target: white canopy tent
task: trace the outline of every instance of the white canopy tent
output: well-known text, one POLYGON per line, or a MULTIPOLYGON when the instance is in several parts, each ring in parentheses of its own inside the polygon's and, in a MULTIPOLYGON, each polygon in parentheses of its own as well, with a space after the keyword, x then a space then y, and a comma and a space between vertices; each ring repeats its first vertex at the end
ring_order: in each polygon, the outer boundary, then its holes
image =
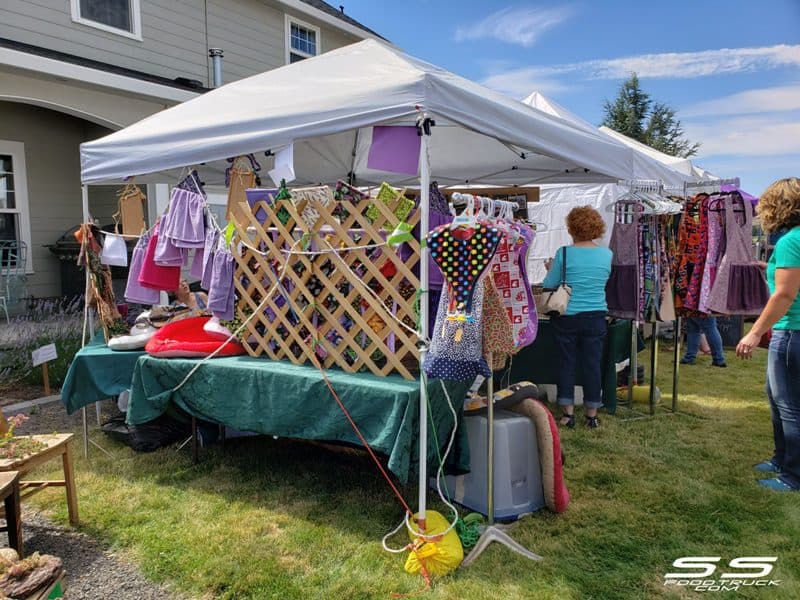
MULTIPOLYGON (((205 180, 220 181, 228 157, 279 149, 294 142, 295 185, 334 181, 353 175, 357 184, 413 182, 421 187, 421 231, 428 231, 428 189, 433 178, 443 185, 471 183, 494 185, 532 184, 542 182, 609 182, 634 176, 631 150, 596 132, 585 130, 373 40, 367 40, 322 55, 226 85, 157 114, 103 138, 81 145, 81 168, 85 217, 89 216, 86 184, 118 182, 135 175, 137 182, 175 182, 178 168, 196 166, 205 180), (422 135, 418 177, 370 170, 367 165, 373 125, 414 125, 428 117, 436 120, 431 136, 422 135)), ((427 424, 423 383, 420 411, 420 514, 425 515, 427 424)), ((423 255, 420 270, 421 289, 428 289, 428 262, 423 255)), ((428 309, 423 304, 421 331, 428 331, 428 309)))
MULTIPOLYGON (((571 243, 565 224, 565 217, 573 206, 593 205, 603 216, 607 226, 603 242, 608 244, 614 216, 605 209, 619 197, 621 190, 615 182, 605 184, 545 185, 541 187, 540 202, 529 206, 529 212, 533 220, 548 223, 548 229, 537 236, 530 251, 528 268, 531 281, 541 281, 546 273, 544 260, 553 256, 560 246, 571 243)), ((533 92, 523 102, 561 119, 587 132, 599 132, 605 137, 631 149, 633 156, 633 179, 654 180, 662 181, 667 188, 681 189, 685 183, 702 179, 689 159, 670 156, 606 127, 597 128, 539 92, 533 92)))

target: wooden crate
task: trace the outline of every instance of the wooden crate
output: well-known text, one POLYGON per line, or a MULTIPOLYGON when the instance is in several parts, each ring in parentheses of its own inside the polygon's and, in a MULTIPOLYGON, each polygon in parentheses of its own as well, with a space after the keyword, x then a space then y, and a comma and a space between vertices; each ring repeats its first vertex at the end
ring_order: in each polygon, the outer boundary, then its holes
MULTIPOLYGON (((413 379, 414 366, 418 364, 417 336, 390 317, 392 313, 415 332, 417 319, 414 306, 420 281, 413 271, 419 261, 420 249, 418 239, 407 244, 411 251, 403 259, 396 250, 386 245, 369 249, 346 250, 350 248, 382 244, 400 221, 394 213, 403 200, 400 193, 390 201, 369 199, 352 202, 334 200, 328 187, 292 189, 292 201, 260 202, 251 207, 242 204, 242 213, 247 221, 234 220, 237 237, 261 252, 246 248, 236 259, 235 287, 240 297, 237 307, 237 317, 242 320, 257 312, 246 327, 251 343, 244 344, 251 355, 303 364, 311 361, 311 353, 315 351, 321 364, 327 368, 335 365, 349 372, 369 371, 379 376, 395 372, 407 379, 413 379), (312 252, 338 248, 338 258, 332 252, 289 256, 288 251, 292 248, 312 252), (253 215, 261 208, 268 216, 262 225, 253 215), (281 284, 270 297, 266 297, 285 269, 281 284)), ((415 210, 406 222, 416 227, 420 212, 415 210)))

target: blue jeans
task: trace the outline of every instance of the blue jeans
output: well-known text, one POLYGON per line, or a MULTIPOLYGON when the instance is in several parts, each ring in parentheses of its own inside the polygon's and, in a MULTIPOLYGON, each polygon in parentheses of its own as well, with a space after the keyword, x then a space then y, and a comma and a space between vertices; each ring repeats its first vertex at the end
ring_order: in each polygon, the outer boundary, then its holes
POLYGON ((795 489, 800 489, 800 330, 774 330, 772 336, 769 348, 767 372, 767 390, 771 411, 775 448, 775 452, 772 460, 781 470, 780 479, 795 489))
POLYGON ((574 390, 576 382, 576 367, 579 362, 582 372, 583 403, 586 408, 598 408, 602 406, 601 383, 601 366, 604 343, 607 332, 607 325, 604 312, 587 312, 574 315, 562 315, 551 318, 558 354, 559 363, 557 385, 557 397, 559 406, 574 405, 574 390))
POLYGON ((712 352, 712 359, 714 364, 725 364, 722 339, 717 327, 716 319, 713 315, 706 317, 690 317, 686 319, 687 345, 683 361, 694 362, 699 349, 701 334, 705 334, 712 352))

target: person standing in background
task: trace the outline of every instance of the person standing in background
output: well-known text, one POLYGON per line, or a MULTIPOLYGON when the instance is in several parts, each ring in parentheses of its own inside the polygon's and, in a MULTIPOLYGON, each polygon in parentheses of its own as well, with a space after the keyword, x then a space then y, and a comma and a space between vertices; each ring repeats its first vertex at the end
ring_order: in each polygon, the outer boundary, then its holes
POLYGON ((771 295, 769 301, 750 331, 740 341, 736 349, 737 356, 748 360, 764 334, 773 329, 769 347, 767 373, 767 393, 770 405, 774 440, 774 452, 771 458, 755 466, 757 472, 776 474, 774 478, 758 480, 760 485, 778 491, 800 491, 800 299, 797 295, 800 291, 800 179, 792 177, 779 180, 770 185, 761 197, 757 209, 763 226, 768 233, 786 228, 786 233, 777 241, 768 263, 766 273, 771 295))
POLYGON ((712 316, 700 315, 686 318, 686 330, 687 336, 686 353, 679 363, 691 365, 695 364, 696 358, 701 345, 701 335, 704 334, 709 344, 712 356, 712 366, 724 368, 727 367, 723 350, 723 342, 716 323, 716 317, 712 316))
POLYGON ((577 363, 581 365, 583 376, 583 399, 587 428, 598 428, 597 410, 602 406, 601 389, 601 361, 607 329, 606 317, 607 309, 605 288, 611 271, 612 252, 608 248, 600 246, 594 241, 602 237, 605 230, 605 224, 600 214, 590 206, 572 208, 566 219, 567 229, 573 240, 573 245, 560 248, 553 259, 548 260, 545 265, 548 271, 542 285, 546 288, 554 288, 560 283, 563 261, 566 256, 566 283, 571 287, 572 293, 565 313, 551 318, 559 357, 559 368, 557 384, 557 400, 563 411, 561 425, 571 428, 575 427, 574 404, 574 393, 577 363))

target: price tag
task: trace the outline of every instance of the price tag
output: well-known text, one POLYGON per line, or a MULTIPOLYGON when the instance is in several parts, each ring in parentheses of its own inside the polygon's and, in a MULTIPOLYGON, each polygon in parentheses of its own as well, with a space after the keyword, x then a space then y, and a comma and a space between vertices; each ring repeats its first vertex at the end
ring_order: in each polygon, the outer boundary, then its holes
POLYGON ((56 346, 54 343, 38 348, 32 352, 32 360, 34 368, 46 362, 57 359, 57 353, 56 346))

